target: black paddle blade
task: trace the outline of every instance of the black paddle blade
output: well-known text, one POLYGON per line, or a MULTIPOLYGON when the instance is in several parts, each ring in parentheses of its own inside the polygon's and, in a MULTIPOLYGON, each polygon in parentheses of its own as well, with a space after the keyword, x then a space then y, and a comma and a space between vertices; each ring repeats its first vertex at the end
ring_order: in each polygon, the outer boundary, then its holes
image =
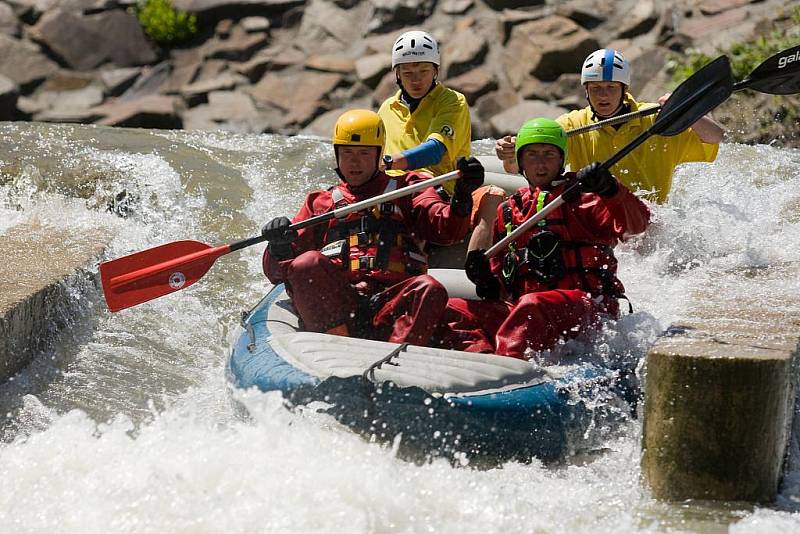
POLYGON ((660 113, 651 128, 652 133, 664 136, 676 135, 685 130, 695 122, 727 99, 733 91, 733 77, 728 58, 724 56, 720 56, 700 69, 678 86, 662 107, 660 113))
POLYGON ((800 92, 800 45, 776 53, 763 62, 744 80, 735 84, 734 90, 752 89, 763 93, 777 95, 788 95, 800 92))

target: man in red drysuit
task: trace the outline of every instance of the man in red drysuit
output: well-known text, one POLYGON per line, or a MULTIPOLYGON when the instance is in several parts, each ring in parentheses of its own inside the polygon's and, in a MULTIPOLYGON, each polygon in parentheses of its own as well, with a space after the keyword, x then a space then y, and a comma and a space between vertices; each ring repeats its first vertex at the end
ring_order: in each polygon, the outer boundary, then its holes
POLYGON ((385 130, 381 119, 376 113, 366 110, 351 110, 343 114, 335 125, 333 143, 341 182, 327 190, 308 193, 302 207, 292 221, 285 217, 274 218, 261 230, 269 242, 263 258, 263 270, 272 283, 284 282, 306 330, 420 345, 426 345, 447 303, 447 292, 439 282, 427 275, 427 256, 421 251, 420 241, 429 239, 441 243, 454 243, 463 239, 469 228, 473 191, 482 185, 484 170, 475 158, 461 158, 457 164, 461 175, 450 203, 444 202, 433 187, 339 219, 334 218, 322 224, 297 230, 290 228, 291 224, 430 178, 426 173, 413 173, 392 177, 379 170, 385 139, 385 130))
POLYGON ((581 184, 566 195, 566 202, 513 241, 509 248, 488 260, 482 250, 469 252, 465 269, 482 300, 450 299, 441 329, 436 334, 442 344, 457 349, 526 358, 526 352, 550 349, 561 339, 576 337, 582 332, 596 328, 602 317, 619 317, 618 298, 624 297, 624 287, 616 276, 617 264, 612 248, 626 236, 643 232, 649 223, 650 212, 647 206, 596 162, 576 173, 564 173, 567 139, 562 126, 549 119, 533 119, 523 125, 515 139, 518 165, 530 186, 522 188, 499 206, 493 241, 497 242, 556 198, 577 180, 581 184))

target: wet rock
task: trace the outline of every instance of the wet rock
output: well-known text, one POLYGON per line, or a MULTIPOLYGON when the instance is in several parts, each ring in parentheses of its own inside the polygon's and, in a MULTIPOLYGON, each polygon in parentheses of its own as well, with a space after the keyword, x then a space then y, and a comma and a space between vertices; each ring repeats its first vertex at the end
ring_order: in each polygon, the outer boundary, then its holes
POLYGON ((22 91, 28 91, 59 70, 58 65, 44 55, 36 45, 27 41, 21 41, 0 33, 0 73, 18 84, 22 91))
POLYGON ((556 14, 570 19, 586 29, 593 29, 604 23, 613 13, 613 8, 610 10, 598 6, 598 3, 592 0, 572 0, 560 5, 556 8, 556 14))
POLYGON ((170 61, 164 61, 152 67, 144 67, 141 74, 130 88, 123 92, 118 99, 119 102, 126 101, 135 100, 144 96, 156 94, 161 90, 170 78, 173 70, 170 61))
POLYGON ((632 10, 628 11, 624 19, 618 26, 617 38, 631 38, 648 32, 654 28, 660 17, 660 13, 655 4, 652 0, 638 0, 632 10))
POLYGON ((759 0, 703 0, 698 6, 700 13, 707 16, 716 15, 725 11, 746 5, 759 0))
POLYGON ((104 86, 106 94, 110 96, 118 96, 133 85, 142 72, 142 68, 122 68, 118 69, 110 69, 101 71, 99 75, 100 79, 104 86))
POLYGON ((471 8, 472 8, 474 4, 473 0, 445 0, 442 4, 441 8, 443 12, 449 15, 462 15, 471 8))
POLYGON ((738 40, 743 40, 750 35, 755 27, 755 20, 751 20, 749 24, 744 24, 751 15, 747 7, 742 7, 721 12, 717 15, 705 17, 694 17, 690 19, 683 19, 676 29, 676 33, 687 38, 693 43, 696 35, 707 35, 706 39, 697 43, 699 49, 709 54, 715 53, 717 46, 723 42, 733 39, 738 40))
POLYGON ((337 74, 319 73, 307 71, 290 77, 273 73, 266 74, 257 85, 250 89, 250 93, 257 102, 278 108, 284 112, 282 124, 277 125, 280 128, 294 125, 305 126, 320 112, 325 110, 328 105, 328 96, 342 81, 342 76, 337 74))
POLYGON ((258 82, 267 71, 277 71, 282 70, 290 66, 303 63, 306 57, 303 52, 291 46, 284 46, 269 48, 258 53, 249 61, 239 64, 234 65, 233 68, 236 72, 245 76, 252 82, 258 82))
MULTIPOLYGON (((116 0, 57 0, 54 7, 68 11, 80 12, 84 14, 93 14, 113 9, 121 5, 124 5, 124 2, 120 2, 116 0)), ((135 4, 135 1, 130 2, 135 4)))
POLYGON ((391 58, 390 54, 380 53, 364 57, 357 60, 355 64, 356 74, 359 79, 368 86, 374 88, 384 75, 391 70, 391 58))
POLYGON ((182 127, 180 99, 171 96, 157 95, 148 95, 134 100, 110 102, 92 109, 104 117, 96 122, 101 125, 165 129, 176 129, 182 127))
POLYGON ((42 17, 30 31, 31 37, 42 43, 60 57, 69 66, 78 70, 89 70, 109 61, 118 67, 127 67, 152 63, 157 59, 155 52, 135 17, 125 11, 117 10, 85 17, 57 9, 46 13, 42 17))
POLYGON ((332 72, 344 74, 355 72, 355 62, 350 58, 337 55, 312 55, 305 60, 305 67, 311 69, 326 72, 332 72))
POLYGON ((90 85, 95 81, 96 77, 95 73, 88 73, 76 71, 65 70, 61 70, 48 78, 40 87, 39 90, 52 92, 69 91, 73 91, 83 89, 90 85))
POLYGON ((457 77, 448 79, 446 85, 462 93, 466 98, 469 105, 473 105, 478 98, 488 93, 497 89, 498 85, 495 76, 483 68, 480 67, 469 71, 457 77))
POLYGON ((551 88, 552 83, 541 82, 537 79, 533 78, 524 81, 518 92, 518 93, 522 100, 547 100, 552 97, 551 88))
POLYGON ((122 218, 126 218, 136 212, 140 202, 140 196, 135 193, 131 193, 126 189, 122 189, 107 203, 106 211, 122 218))
POLYGON ((480 98, 476 101, 475 109, 480 117, 486 120, 500 113, 517 105, 521 100, 518 93, 509 89, 499 89, 480 98))
MULTIPOLYGON (((156 85, 159 80, 153 80, 152 86, 157 90, 148 94, 162 93, 160 94, 179 94, 182 88, 197 80, 202 64, 201 60, 197 62, 180 66, 172 66, 166 77, 160 76, 157 78, 161 79, 161 85, 156 85)), ((141 92, 140 97, 146 93, 141 92)))
POLYGON ((19 36, 20 32, 20 25, 16 15, 11 7, 5 3, 0 3, 0 33, 10 36, 15 37, 19 36))
POLYGON ((648 98, 653 99, 667 92, 668 86, 660 75, 664 70, 669 53, 666 49, 655 47, 633 57, 631 61, 631 85, 635 94, 641 98, 648 98), (656 91, 652 93, 646 89, 651 82, 655 81, 656 91))
POLYGON ((0 120, 14 120, 18 118, 19 111, 17 108, 17 102, 19 95, 19 88, 16 83, 4 76, 0 75, 0 120))
POLYGON ((361 19, 366 15, 367 3, 352 10, 341 9, 332 3, 324 0, 311 0, 304 12, 299 32, 301 39, 294 43, 308 54, 335 53, 350 47, 361 38, 364 30, 363 25, 353 22, 361 19))
POLYGON ((540 101, 523 101, 513 107, 506 110, 491 117, 490 122, 492 130, 496 137, 503 136, 509 134, 515 134, 526 120, 541 117, 545 117, 554 119, 568 110, 540 101))
POLYGON ((482 64, 488 52, 489 48, 486 38, 472 30, 469 29, 457 32, 447 44, 446 53, 444 57, 445 62, 443 66, 446 77, 451 78, 467 72, 476 67, 482 64))
POLYGON ((358 109, 358 106, 351 106, 345 109, 339 108, 328 111, 319 116, 307 126, 301 130, 301 134, 317 136, 327 138, 331 137, 336 122, 343 112, 349 109, 358 109))
POLYGON ((535 6, 544 4, 545 0, 484 0, 487 5, 492 8, 499 11, 507 9, 512 9, 535 6))
POLYGON ((552 14, 550 9, 543 7, 532 11, 526 10, 508 10, 504 11, 500 18, 500 23, 503 29, 502 41, 504 45, 507 43, 515 26, 525 23, 541 19, 552 14))
POLYGON ((207 95, 212 92, 230 90, 237 86, 245 83, 247 79, 240 75, 236 75, 226 72, 214 78, 197 81, 181 88, 180 93, 191 107, 201 102, 207 101, 207 95))
POLYGON ((420 24, 431 15, 435 4, 435 0, 371 0, 374 10, 367 27, 369 31, 382 33, 408 26, 420 24))
POLYGON ((19 96, 16 102, 16 106, 20 113, 29 118, 36 114, 45 110, 45 106, 36 100, 25 96, 19 96))
POLYGON ((46 109, 37 113, 32 117, 35 121, 59 123, 90 124, 103 118, 103 115, 92 109, 65 107, 67 108, 56 108, 46 109))
POLYGON ((400 35, 399 31, 390 33, 365 36, 361 41, 363 51, 360 55, 360 57, 374 54, 391 54, 394 44, 400 35))
POLYGON ((566 73, 561 75, 558 79, 549 86, 548 90, 550 97, 555 99, 574 98, 579 98, 583 99, 585 95, 585 91, 580 81, 580 74, 576 73, 566 73))
POLYGON ((551 16, 540 20, 526 23, 514 27, 504 55, 504 63, 507 74, 514 88, 519 88, 526 78, 534 77, 544 81, 554 81, 560 74, 579 72, 582 62, 588 54, 600 47, 596 39, 589 33, 570 20, 559 16, 551 16))
POLYGON ((204 104, 188 110, 183 114, 184 120, 184 128, 189 129, 209 130, 216 129, 245 133, 259 133, 271 128, 273 118, 259 111, 249 95, 240 91, 215 91, 208 94, 208 104, 204 104))
POLYGON ((382 78, 372 93, 373 101, 376 106, 380 106, 386 99, 394 95, 399 89, 396 80, 396 74, 392 71, 388 71, 382 78))
MULTIPOLYGON (((230 74, 230 67, 231 63, 227 61, 210 59, 202 62, 198 65, 198 69, 195 76, 194 82, 205 81, 215 79, 227 73, 230 74)), ((242 75, 236 74, 234 75, 237 79, 242 75)))
POLYGON ((173 0, 173 5, 176 9, 196 14, 202 20, 217 20, 225 18, 239 18, 250 15, 261 16, 276 15, 305 4, 306 0, 173 0))
MULTIPOLYGON (((48 108, 67 111, 86 110, 100 104, 103 100, 103 89, 96 83, 81 88, 69 90, 41 90, 36 93, 36 99, 43 103, 45 108, 48 108)), ((35 120, 42 120, 40 117, 35 120)))
POLYGON ((241 27, 248 33, 266 33, 269 29, 271 24, 268 18, 259 16, 244 17, 240 22, 241 27))
POLYGON ((239 61, 243 61, 248 59, 257 51, 265 47, 268 43, 268 38, 266 33, 249 33, 239 26, 234 26, 224 38, 215 37, 208 41, 202 46, 201 53, 204 58, 211 59, 221 59, 239 61))

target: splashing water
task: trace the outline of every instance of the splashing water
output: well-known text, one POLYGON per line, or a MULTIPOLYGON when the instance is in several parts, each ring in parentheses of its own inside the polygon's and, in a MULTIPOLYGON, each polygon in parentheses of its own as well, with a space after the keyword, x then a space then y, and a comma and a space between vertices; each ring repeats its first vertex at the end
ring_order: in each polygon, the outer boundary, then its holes
MULTIPOLYGON (((70 328, 25 370, 0 388, 3 422, 0 428, 0 530, 4 532, 255 532, 594 531, 692 531, 781 532, 800 528, 800 466, 791 467, 776 505, 764 508, 733 503, 669 505, 652 500, 639 484, 640 421, 629 422, 620 434, 607 433, 604 453, 551 467, 510 463, 490 470, 455 468, 443 460, 419 465, 397 459, 395 446, 370 443, 345 430, 329 417, 310 410, 287 411, 278 395, 228 390, 223 370, 240 311, 251 307, 268 287, 260 267, 261 246, 223 257, 193 288, 111 315, 94 285, 84 280, 65 281, 72 289, 70 328), (245 405, 249 416, 242 418, 238 405, 245 405)), ((24 221, 81 232, 109 228, 114 234, 106 255, 110 258, 182 238, 220 244, 258 234, 260 226, 274 216, 295 214, 307 190, 336 183, 330 145, 310 138, 218 133, 164 132, 35 124, 3 123, 4 146, 0 147, 0 234, 24 221)), ((655 207, 652 230, 619 246, 620 274, 636 312, 607 327, 596 349, 600 357, 640 359, 664 329, 686 316, 699 288, 713 279, 724 303, 734 306, 747 294, 784 306, 787 318, 800 313, 782 294, 800 294, 797 266, 800 256, 800 151, 724 144, 716 164, 686 165, 677 171, 670 203, 655 207)), ((493 144, 487 141, 472 144, 477 154, 490 154, 493 144)))

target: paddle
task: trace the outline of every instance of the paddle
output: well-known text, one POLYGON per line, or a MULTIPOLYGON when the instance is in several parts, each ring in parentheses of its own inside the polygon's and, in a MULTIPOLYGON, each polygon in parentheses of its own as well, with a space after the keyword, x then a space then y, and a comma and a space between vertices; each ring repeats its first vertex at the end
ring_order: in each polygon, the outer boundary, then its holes
MULTIPOLYGON (((676 89, 665 103, 653 125, 634 139, 601 165, 601 169, 608 169, 614 165, 653 135, 673 136, 681 132, 720 104, 730 96, 733 86, 732 74, 727 56, 721 56, 693 74, 676 89)), ((563 197, 581 185, 577 181, 537 213, 486 251, 486 258, 494 256, 510 243, 565 202, 563 197)))
MULTIPOLYGON (((184 240, 169 243, 100 264, 100 271, 104 295, 110 311, 115 312, 174 292, 190 286, 202 278, 218 258, 229 253, 266 241, 265 236, 256 236, 229 244, 213 247, 198 241, 184 240)), ((292 224, 291 228, 297 230, 318 224, 387 202, 442 183, 459 176, 459 171, 454 171, 392 191, 292 224)))
MULTIPOLYGON (((795 94, 800 92, 800 45, 776 53, 764 61, 749 74, 744 80, 734 83, 733 91, 748 89, 768 94, 779 95, 795 94)), ((567 136, 578 135, 600 129, 605 126, 623 123, 635 118, 654 114, 661 110, 660 104, 596 122, 592 124, 573 129, 566 132, 567 136)))

